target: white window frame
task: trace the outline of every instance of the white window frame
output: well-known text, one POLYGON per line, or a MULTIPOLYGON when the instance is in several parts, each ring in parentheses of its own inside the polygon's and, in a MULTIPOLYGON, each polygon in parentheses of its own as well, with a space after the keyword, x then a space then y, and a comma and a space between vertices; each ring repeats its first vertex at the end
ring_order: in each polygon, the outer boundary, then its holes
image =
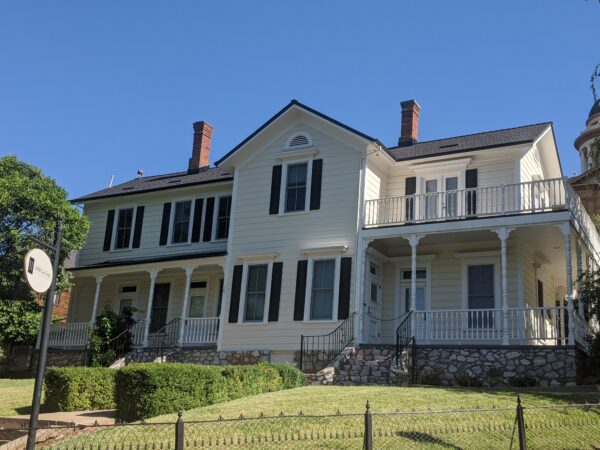
MULTIPOLYGON (((191 237, 193 225, 193 221, 195 210, 195 203, 196 198, 192 197, 182 197, 184 198, 173 199, 171 202, 171 208, 169 222, 169 228, 167 242, 167 246, 174 246, 191 245, 191 237), (190 201, 191 202, 189 223, 188 224, 188 237, 187 242, 172 243, 173 234, 176 204, 181 202, 185 202, 190 201)), ((203 221, 205 210, 207 208, 203 208, 203 212, 201 220, 201 227, 200 234, 202 237, 202 228, 204 220, 203 221)))
POLYGON ((117 294, 116 296, 118 300, 118 305, 116 305, 117 313, 120 314, 121 306, 121 301, 126 297, 130 297, 132 300, 132 307, 135 308, 137 304, 139 289, 139 283, 135 282, 122 282, 117 285, 117 294), (127 287, 129 286, 135 286, 136 290, 134 293, 123 293, 122 290, 123 287, 127 287))
POLYGON ((115 210, 115 219, 113 225, 111 243, 111 252, 119 252, 128 251, 132 250, 133 236, 134 236, 137 217, 137 211, 138 205, 128 205, 126 206, 122 206, 115 210), (120 212, 128 209, 133 209, 131 232, 128 246, 121 248, 116 248, 117 233, 118 227, 119 216, 120 212))
POLYGON ((307 158, 302 158, 286 161, 282 163, 282 178, 280 187, 279 208, 279 216, 286 216, 296 214, 304 214, 310 211, 310 202, 312 179, 312 173, 314 157, 309 157, 307 158), (304 210, 285 212, 285 206, 287 184, 288 166, 291 165, 301 164, 303 163, 307 163, 307 171, 305 195, 305 206, 304 210))
POLYGON ((203 312, 203 317, 206 318, 208 309, 210 284, 209 279, 205 277, 206 278, 202 278, 194 279, 190 280, 190 287, 189 287, 187 303, 188 303, 188 309, 185 313, 187 318, 198 318, 196 317, 192 317, 189 315, 191 307, 191 302, 192 292, 195 290, 199 291, 202 290, 206 291, 203 312), (191 288, 191 284, 196 282, 206 282, 206 288, 191 288))
POLYGON ((268 314, 270 303, 270 298, 272 277, 272 273, 274 258, 257 259, 249 258, 243 262, 242 283, 240 297, 240 307, 238 311, 238 324, 247 325, 263 325, 268 323, 268 314), (264 308, 262 321, 245 321, 244 317, 246 308, 246 296, 249 266, 256 266, 259 265, 267 265, 267 273, 264 308))
POLYGON ((468 310, 468 266, 477 265, 494 265, 494 309, 500 309, 502 300, 501 289, 501 263, 499 251, 490 251, 488 252, 458 253, 454 255, 461 260, 461 302, 463 310, 468 310))
MULTIPOLYGON (((212 229, 211 238, 211 242, 226 242, 229 238, 221 238, 217 239, 217 223, 219 207, 221 198, 227 197, 231 197, 231 203, 229 228, 230 230, 232 225, 231 218, 231 213, 233 206, 233 195, 231 192, 227 193, 223 192, 215 195, 215 204, 213 216, 212 229)), ((204 216, 206 208, 203 208, 203 216, 204 216)), ((204 219, 202 223, 204 223, 204 219)), ((228 235, 229 237, 229 230, 228 235)), ((203 202, 206 203, 206 201, 203 202)))
POLYGON ((339 321, 338 320, 339 288, 341 260, 341 253, 334 254, 309 255, 307 265, 307 275, 305 297, 304 322, 311 323, 330 323, 339 321), (334 277, 334 289, 333 294, 332 317, 331 319, 311 319, 310 316, 312 297, 314 262, 321 260, 335 260, 334 277))

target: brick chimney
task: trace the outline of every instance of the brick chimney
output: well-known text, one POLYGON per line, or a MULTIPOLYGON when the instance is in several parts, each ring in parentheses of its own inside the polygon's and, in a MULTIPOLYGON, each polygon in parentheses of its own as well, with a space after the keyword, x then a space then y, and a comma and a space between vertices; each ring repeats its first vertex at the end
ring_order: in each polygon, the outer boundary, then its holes
POLYGON ((398 141, 398 146, 400 147, 413 145, 418 142, 418 131, 420 106, 415 100, 401 101, 402 114, 401 125, 401 135, 398 141))
POLYGON ((193 123, 194 133, 192 155, 189 159, 188 170, 189 173, 198 172, 198 171, 209 167, 209 160, 211 141, 214 129, 211 125, 203 121, 193 123))

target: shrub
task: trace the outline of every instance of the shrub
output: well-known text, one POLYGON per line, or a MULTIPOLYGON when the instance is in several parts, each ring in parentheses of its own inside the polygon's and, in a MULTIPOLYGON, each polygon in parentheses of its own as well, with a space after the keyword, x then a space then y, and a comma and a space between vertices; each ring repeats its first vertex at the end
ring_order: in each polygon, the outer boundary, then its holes
POLYGON ((304 386, 306 383, 305 374, 293 365, 289 363, 273 363, 272 366, 277 368, 282 379, 283 385, 283 389, 289 389, 304 386))
POLYGON ((282 379, 277 368, 265 363, 261 363, 256 365, 236 366, 226 366, 222 368, 222 374, 225 379, 227 392, 227 400, 231 400, 267 392, 271 392, 280 390, 284 388, 282 379))
POLYGON ((66 367, 64 368, 49 368, 44 378, 45 407, 50 411, 76 411, 115 408, 114 396, 116 370, 98 367, 91 368, 87 367, 66 367))

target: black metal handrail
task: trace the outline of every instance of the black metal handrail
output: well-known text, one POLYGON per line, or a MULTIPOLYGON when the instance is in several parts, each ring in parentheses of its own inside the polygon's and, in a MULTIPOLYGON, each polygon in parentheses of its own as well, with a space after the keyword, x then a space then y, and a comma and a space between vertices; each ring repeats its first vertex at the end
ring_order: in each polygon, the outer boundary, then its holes
POLYGON ((408 369, 410 370, 411 382, 415 384, 416 380, 415 360, 416 354, 416 341, 415 337, 412 333, 411 322, 412 311, 408 311, 404 316, 396 330, 396 365, 400 367, 400 359, 404 351, 411 347, 410 356, 410 363, 408 369))
POLYGON ((166 349, 171 347, 178 343, 179 339, 179 335, 180 325, 182 327, 181 318, 175 318, 166 324, 155 333, 153 337, 156 343, 157 356, 164 357, 165 351, 166 349))
POLYGON ((323 335, 317 335, 309 336, 301 335, 301 343, 299 367, 302 371, 307 372, 315 373, 329 365, 344 349, 354 341, 354 321, 355 313, 353 313, 331 332, 323 335))

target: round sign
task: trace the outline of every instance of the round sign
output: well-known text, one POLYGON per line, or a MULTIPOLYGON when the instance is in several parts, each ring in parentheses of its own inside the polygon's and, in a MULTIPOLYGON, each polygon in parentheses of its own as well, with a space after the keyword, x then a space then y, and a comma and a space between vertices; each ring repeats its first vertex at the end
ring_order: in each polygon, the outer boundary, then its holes
POLYGON ((26 255, 24 261, 24 275, 27 282, 33 290, 39 293, 43 293, 47 291, 52 283, 53 273, 53 269, 51 261, 47 254, 40 249, 31 249, 26 255))

